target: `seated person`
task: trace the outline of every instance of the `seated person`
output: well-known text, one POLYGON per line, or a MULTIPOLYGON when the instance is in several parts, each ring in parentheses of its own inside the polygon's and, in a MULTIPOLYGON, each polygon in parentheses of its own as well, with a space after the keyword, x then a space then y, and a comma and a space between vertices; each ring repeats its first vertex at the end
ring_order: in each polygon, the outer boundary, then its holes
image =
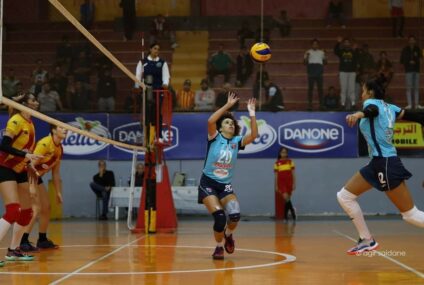
MULTIPOLYGON (((224 83, 223 88, 223 89, 217 96, 215 103, 215 109, 219 109, 220 108, 226 104, 228 100, 228 97, 229 93, 234 92, 230 83, 224 83)), ((239 105, 239 101, 237 101, 230 109, 229 111, 235 111, 238 109, 239 105)))
MULTIPOLYGON (((144 163, 138 163, 136 166, 136 172, 134 178, 135 176, 135 182, 134 186, 137 187, 143 187, 144 175, 144 163)), ((131 181, 129 179, 128 183, 129 187, 131 185, 131 181)))
POLYGON ((223 74, 224 76, 224 81, 229 83, 231 69, 234 63, 233 59, 232 58, 228 53, 224 51, 224 47, 221 43, 218 50, 216 53, 212 54, 209 60, 209 70, 208 68, 209 80, 209 81, 212 87, 213 85, 215 76, 218 75, 223 74))
POLYGON ((178 111, 193 111, 194 109, 194 99, 195 95, 193 91, 191 89, 191 82, 189 79, 185 79, 183 86, 183 89, 178 91, 176 95, 176 98, 177 102, 175 110, 178 111))
POLYGON ((213 89, 209 88, 209 85, 207 79, 202 79, 201 84, 201 88, 200 90, 196 90, 195 97, 195 110, 198 111, 212 111, 214 110, 215 98, 215 92, 213 89))
POLYGON ((102 213, 99 219, 102 220, 107 220, 108 207, 111 190, 115 185, 115 179, 113 171, 107 170, 106 167, 106 162, 103 160, 99 160, 98 164, 99 170, 97 174, 93 176, 93 182, 89 183, 92 190, 97 196, 97 198, 103 198, 103 204, 102 213))
POLYGON ((323 106, 324 110, 329 111, 335 111, 340 109, 340 96, 337 94, 335 89, 334 86, 330 86, 328 89, 328 93, 324 96, 323 101, 323 106))
POLYGON ((263 106, 263 110, 265 111, 269 111, 273 112, 282 111, 284 110, 283 97, 283 95, 281 89, 275 84, 268 79, 264 81, 265 91, 266 102, 263 106))

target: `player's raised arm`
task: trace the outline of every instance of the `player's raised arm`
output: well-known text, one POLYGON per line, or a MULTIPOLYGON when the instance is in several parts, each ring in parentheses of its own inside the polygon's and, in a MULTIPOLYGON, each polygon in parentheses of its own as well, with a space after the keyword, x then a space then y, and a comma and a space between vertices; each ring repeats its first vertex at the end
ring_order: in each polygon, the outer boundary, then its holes
POLYGON ((211 115, 208 120, 208 138, 211 139, 215 136, 217 131, 216 127, 216 123, 218 119, 234 105, 239 99, 234 92, 230 92, 228 95, 227 103, 211 115))
POLYGON ((258 129, 257 125, 255 111, 256 101, 255 97, 248 100, 248 102, 247 107, 249 112, 250 122, 250 126, 251 132, 246 134, 243 138, 242 146, 243 145, 244 146, 249 144, 255 140, 257 138, 258 134, 258 129))

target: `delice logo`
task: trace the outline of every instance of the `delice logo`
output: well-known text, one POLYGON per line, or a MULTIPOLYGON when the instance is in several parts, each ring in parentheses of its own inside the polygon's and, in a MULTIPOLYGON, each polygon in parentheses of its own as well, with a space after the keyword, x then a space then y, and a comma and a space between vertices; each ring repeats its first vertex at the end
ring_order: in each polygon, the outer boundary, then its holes
POLYGON ((301 120, 288 123, 280 126, 278 130, 279 136, 279 144, 288 148, 289 149, 305 153, 316 153, 323 152, 340 147, 344 144, 344 127, 335 123, 322 120, 316 120, 310 119, 308 120, 301 120))
MULTIPOLYGON (((259 137, 255 139, 252 143, 246 146, 244 150, 240 150, 240 154, 245 154, 256 153, 264 150, 268 148, 273 145, 276 140, 277 136, 276 132, 272 126, 268 125, 266 121, 260 118, 257 122, 258 127, 259 137)), ((240 135, 244 136, 246 133, 250 132, 250 118, 245 116, 241 116, 238 122, 241 128, 240 135)))
MULTIPOLYGON (((101 142, 95 140, 81 135, 70 131, 68 131, 67 135, 63 142, 63 149, 65 154, 72 155, 85 155, 95 153, 105 148, 108 144, 101 142)), ((74 121, 66 123, 80 129, 85 130, 106 138, 110 138, 109 130, 98 121, 91 121, 85 120, 81 117, 77 117, 74 121)))
MULTIPOLYGON (((143 133, 140 127, 140 123, 134 122, 116 127, 113 131, 113 139, 118 141, 132 145, 136 143, 143 143, 143 133)), ((172 125, 170 130, 166 129, 162 129, 162 137, 165 143, 170 141, 171 145, 165 148, 165 152, 178 146, 178 129, 172 125)), ((125 152, 132 153, 132 151, 118 146, 113 146, 125 152)))

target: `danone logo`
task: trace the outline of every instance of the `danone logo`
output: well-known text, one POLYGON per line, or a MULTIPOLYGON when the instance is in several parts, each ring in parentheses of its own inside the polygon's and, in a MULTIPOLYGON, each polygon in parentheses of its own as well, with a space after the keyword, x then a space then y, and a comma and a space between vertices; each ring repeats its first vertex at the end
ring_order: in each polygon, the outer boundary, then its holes
POLYGON ((283 125, 279 127, 279 144, 295 151, 307 153, 315 153, 324 152, 342 146, 344 142, 344 130, 342 126, 335 123, 322 120, 315 120, 311 119, 309 120, 303 120, 291 122, 283 125))
MULTIPOLYGON (((113 139, 118 141, 132 145, 142 143, 144 139, 144 135, 140 127, 140 123, 135 122, 133 123, 126 124, 115 128, 112 133, 113 135, 113 139)), ((178 146, 178 129, 172 125, 170 130, 166 129, 162 129, 162 137, 165 143, 171 142, 170 146, 165 148, 165 152, 178 146)), ((132 151, 118 146, 113 146, 125 152, 132 153, 132 151)))
MULTIPOLYGON (((262 119, 256 121, 258 126, 259 137, 255 139, 252 143, 246 146, 245 149, 240 151, 241 154, 245 154, 256 153, 264 150, 270 147, 276 140, 277 136, 276 132, 272 126, 268 125, 266 121, 262 119)), ((241 128, 240 133, 243 136, 249 132, 250 132, 250 118, 246 116, 241 116, 238 122, 241 128)))
MULTIPOLYGON (((107 143, 97 141, 93 139, 89 138, 73 132, 69 131, 66 137, 63 142, 64 153, 70 155, 85 155, 95 153, 107 147, 107 143)), ((102 137, 109 138, 110 136, 108 129, 104 126, 98 121, 91 121, 85 120, 81 117, 77 117, 74 121, 66 123, 80 129, 88 131, 98 135, 102 137)))

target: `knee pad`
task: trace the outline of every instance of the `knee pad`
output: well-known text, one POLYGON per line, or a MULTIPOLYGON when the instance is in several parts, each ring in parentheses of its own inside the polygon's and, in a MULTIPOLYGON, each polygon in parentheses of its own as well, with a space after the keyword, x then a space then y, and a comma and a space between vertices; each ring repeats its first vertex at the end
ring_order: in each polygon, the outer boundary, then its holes
POLYGON ((28 208, 30 209, 22 209, 20 213, 19 217, 16 222, 20 225, 23 226, 27 226, 30 222, 32 218, 33 214, 33 212, 32 208, 28 208))
POLYGON ((424 227, 424 212, 423 212, 419 210, 414 206, 412 209, 406 212, 401 213, 402 216, 405 221, 416 226, 420 227, 424 227))
POLYGON ((225 205, 225 209, 228 214, 229 220, 232 222, 238 222, 240 219, 240 209, 239 202, 236 200, 231 200, 225 205))
POLYGON ((222 210, 217 210, 212 214, 214 218, 214 225, 213 227, 214 231, 219 232, 223 232, 225 228, 226 224, 226 216, 224 211, 222 210))
POLYGON ((337 199, 341 206, 350 217, 354 217, 353 216, 358 209, 360 209, 358 204, 356 200, 357 196, 344 188, 343 188, 338 192, 337 193, 337 199))
POLYGON ((15 223, 18 219, 20 215, 20 204, 18 203, 12 203, 5 206, 5 210, 6 210, 3 216, 3 219, 7 221, 7 222, 11 224, 15 223))

